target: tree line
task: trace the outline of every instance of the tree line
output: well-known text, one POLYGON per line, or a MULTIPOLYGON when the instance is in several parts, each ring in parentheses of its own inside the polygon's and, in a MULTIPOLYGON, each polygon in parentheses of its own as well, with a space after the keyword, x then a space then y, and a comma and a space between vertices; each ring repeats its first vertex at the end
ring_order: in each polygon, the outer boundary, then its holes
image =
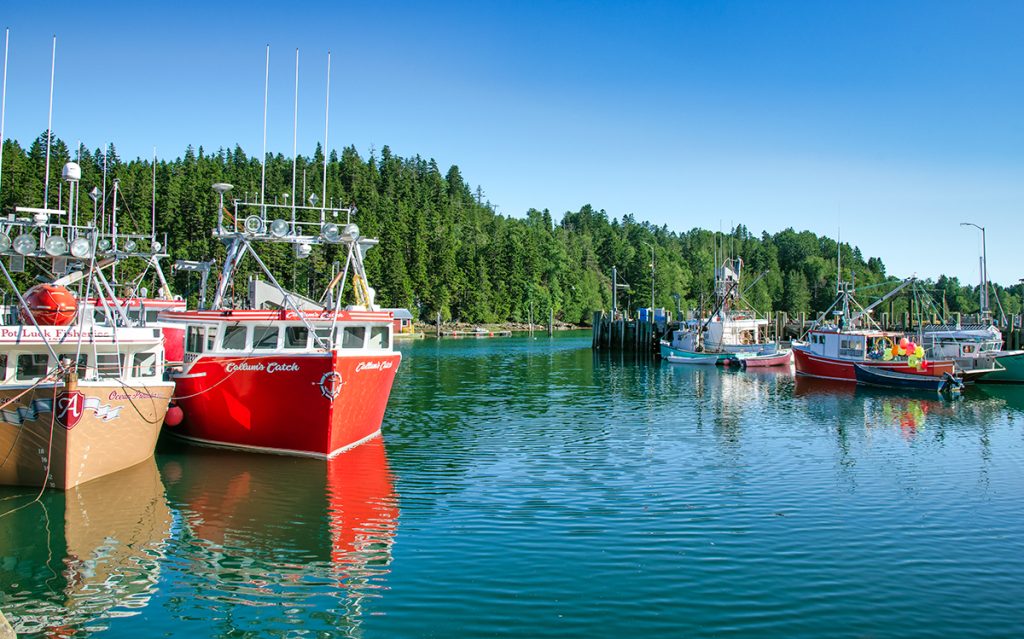
MULTIPOLYGON (((366 270, 381 306, 409 308, 417 319, 485 323, 547 318, 549 311, 566 323, 589 323, 593 311, 611 307, 611 267, 630 288, 620 295, 620 307, 629 310, 649 305, 653 286, 655 307, 708 310, 712 300, 714 263, 725 255, 744 259, 745 300, 758 311, 821 312, 829 307, 836 293, 837 251, 842 255, 843 280, 854 282, 860 291, 881 293, 899 280, 888 275, 881 257, 865 258, 857 247, 793 228, 756 235, 740 224, 726 233, 697 228, 680 232, 638 220, 630 213, 617 218, 587 204, 556 219, 549 210, 530 209, 523 217, 499 215, 480 187, 472 188, 455 165, 443 172, 434 160, 398 157, 386 146, 363 158, 353 146, 329 153, 323 189, 324 151, 318 146, 313 154, 296 158, 297 199, 324 195, 331 206, 357 205, 355 218, 364 236, 380 238, 380 244, 366 254, 366 270)), ((215 182, 233 183, 232 197, 259 199, 263 171, 259 158, 248 155, 239 147, 211 152, 189 146, 181 158, 156 160, 156 232, 167 235, 171 259, 223 261, 224 247, 210 235, 217 218, 217 197, 210 187, 215 182)), ((63 206, 67 188, 60 181, 62 165, 75 158, 82 168, 82 220, 92 220, 92 202, 83 194, 101 182, 106 163, 108 212, 113 178, 119 181, 120 232, 150 233, 153 159, 121 160, 113 144, 105 149, 73 149, 57 138, 51 144, 49 207, 63 206)), ((0 206, 5 215, 15 206, 43 206, 46 132, 25 147, 12 140, 4 141, 0 206)), ((260 254, 282 285, 315 299, 330 280, 340 256, 335 246, 298 260, 288 245, 261 246, 260 254)), ((968 313, 978 311, 978 287, 944 276, 921 283, 933 310, 968 313)), ((287 204, 292 184, 292 160, 279 154, 267 154, 265 201, 287 204)), ((1021 312, 1021 287, 993 286, 992 300, 1008 315, 1021 312)), ((173 276, 173 285, 194 304, 198 297, 198 277, 181 271, 173 276)), ((905 312, 916 297, 908 293, 894 300, 894 311, 905 312)), ((250 263, 239 274, 240 279, 256 271, 250 263)))

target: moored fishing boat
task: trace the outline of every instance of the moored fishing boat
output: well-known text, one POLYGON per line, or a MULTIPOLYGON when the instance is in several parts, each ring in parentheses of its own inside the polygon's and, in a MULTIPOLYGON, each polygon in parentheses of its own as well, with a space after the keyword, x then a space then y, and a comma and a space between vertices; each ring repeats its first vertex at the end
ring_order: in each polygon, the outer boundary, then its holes
POLYGON ((856 366, 875 367, 908 374, 939 377, 956 372, 953 360, 928 361, 919 354, 893 354, 893 350, 899 353, 907 339, 899 333, 861 326, 870 322, 870 309, 897 293, 915 280, 910 278, 871 306, 860 308, 853 296, 852 285, 839 284, 837 299, 824 315, 836 317, 834 323, 817 325, 807 332, 807 341, 792 343, 796 374, 827 379, 856 381, 856 366))
POLYGON ((227 245, 227 254, 213 303, 209 309, 160 314, 161 320, 178 326, 185 333, 183 370, 174 376, 181 422, 170 429, 173 434, 198 443, 267 452, 329 458, 378 435, 401 354, 392 348, 393 312, 378 310, 363 267, 363 254, 378 241, 361 237, 357 226, 349 220, 355 210, 307 207, 290 209, 312 221, 268 219, 273 206, 234 202, 234 223, 224 226, 223 194, 231 185, 214 185, 221 194, 221 212, 214 235, 227 245), (289 292, 281 288, 252 245, 256 242, 292 244, 298 257, 307 257, 314 246, 335 245, 346 253, 345 267, 330 284, 325 310, 300 310, 289 292), (250 253, 273 285, 279 289, 284 308, 274 310, 233 308, 226 294, 243 257, 250 253), (344 286, 351 275, 355 304, 341 309, 344 286), (326 220, 343 214, 348 221, 342 227, 326 220), (244 216, 244 208, 255 207, 260 213, 244 216))
MULTIPOLYGON (((4 263, 0 268, 17 301, 17 308, 8 308, 0 325, 0 449, 8 451, 0 463, 0 484, 48 486, 64 490, 144 461, 152 455, 174 384, 163 380, 163 340, 158 330, 128 326, 104 294, 105 278, 95 258, 97 235, 93 227, 54 222, 62 216, 72 216, 72 198, 66 210, 16 207, 14 212, 31 216, 5 219, 0 237, 0 256, 6 257, 15 272, 36 264, 44 275, 62 275, 56 282, 32 287, 22 296, 4 263), (78 300, 97 299, 103 312, 99 317, 88 311, 89 305, 78 300)), ((73 193, 81 171, 71 162, 65 169, 73 193)), ((122 252, 109 258, 114 261, 128 255, 122 252)))
MULTIPOLYGON (((743 291, 740 287, 743 266, 743 260, 736 258, 725 260, 715 271, 715 284, 716 306, 707 318, 688 320, 680 329, 673 331, 669 341, 662 341, 659 347, 661 357, 670 361, 679 361, 689 357, 696 357, 704 362, 708 356, 715 355, 715 364, 724 365, 735 363, 740 354, 774 357, 781 354, 776 343, 769 338, 769 321, 743 305, 743 291)), ((747 288, 759 281, 759 276, 747 288)))

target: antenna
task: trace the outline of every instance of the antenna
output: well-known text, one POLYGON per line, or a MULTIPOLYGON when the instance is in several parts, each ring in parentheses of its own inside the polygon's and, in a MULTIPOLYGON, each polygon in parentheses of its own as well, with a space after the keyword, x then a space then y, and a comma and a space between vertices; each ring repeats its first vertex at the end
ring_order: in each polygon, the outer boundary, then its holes
POLYGON ((324 223, 324 213, 327 201, 326 193, 327 189, 328 136, 329 114, 330 80, 331 54, 329 49, 327 57, 327 73, 325 115, 325 132, 323 154, 324 154, 323 165, 323 178, 322 191, 323 195, 321 203, 321 223, 324 223))
POLYGON ((2 94, 0 94, 0 179, 2 179, 2 158, 3 156, 4 126, 6 99, 7 65, 8 59, 9 27, 5 32, 4 63, 3 67, 2 94))
POLYGON ((837 227, 837 291, 838 293, 841 289, 841 225, 837 227))
POLYGON ((268 43, 266 49, 265 91, 264 98, 263 127, 263 153, 261 159, 262 170, 260 198, 261 212, 264 216, 267 213, 264 205, 265 191, 266 163, 266 144, 267 136, 266 132, 267 126, 267 104, 269 85, 269 54, 270 48, 268 43))
POLYGON ((100 207, 100 231, 101 233, 105 231, 105 211, 107 180, 108 166, 107 160, 109 145, 103 149, 102 189, 100 207))
POLYGON ((46 155, 45 170, 43 207, 48 208, 48 189, 50 174, 50 157, 52 134, 52 112, 53 94, 55 61, 56 37, 54 34, 52 52, 49 104, 46 155))
POLYGON ((155 227, 156 221, 156 167, 157 159, 156 148, 154 145, 153 150, 152 179, 152 193, 151 216, 151 242, 156 240, 156 231, 155 227))
POLYGON ((294 105, 293 136, 293 166, 292 177, 291 200, 292 205, 291 209, 292 229, 295 229, 296 215, 296 200, 295 196, 296 182, 297 158, 297 123, 298 101, 299 65, 299 49, 296 47, 295 56, 295 82, 294 105))

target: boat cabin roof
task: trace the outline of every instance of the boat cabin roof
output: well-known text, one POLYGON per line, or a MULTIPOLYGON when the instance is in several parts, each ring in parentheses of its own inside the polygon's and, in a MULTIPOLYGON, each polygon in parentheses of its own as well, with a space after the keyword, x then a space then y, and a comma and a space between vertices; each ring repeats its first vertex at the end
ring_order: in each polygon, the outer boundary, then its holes
POLYGON ((297 312, 290 310, 235 310, 228 309, 215 311, 203 310, 179 311, 164 311, 159 316, 160 321, 187 323, 207 323, 216 322, 245 323, 261 323, 285 321, 306 321, 314 324, 323 323, 329 324, 333 322, 390 323, 394 320, 394 313, 390 311, 368 311, 346 310, 335 312, 330 310, 320 311, 305 311, 297 312))

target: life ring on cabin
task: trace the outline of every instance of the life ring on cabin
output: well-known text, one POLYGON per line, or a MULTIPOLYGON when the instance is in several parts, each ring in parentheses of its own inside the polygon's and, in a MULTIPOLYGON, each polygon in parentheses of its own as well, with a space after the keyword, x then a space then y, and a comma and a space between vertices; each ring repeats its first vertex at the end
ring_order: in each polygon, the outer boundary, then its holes
POLYGON ((319 383, 320 390, 323 396, 332 401, 337 398, 343 384, 342 376, 336 371, 327 371, 322 377, 319 383))
POLYGON ((46 283, 35 285, 28 290, 24 296, 27 309, 23 307, 19 309, 19 317, 25 322, 30 324, 34 318, 36 324, 43 326, 66 326, 72 323, 78 310, 78 301, 70 290, 65 287, 46 283))

